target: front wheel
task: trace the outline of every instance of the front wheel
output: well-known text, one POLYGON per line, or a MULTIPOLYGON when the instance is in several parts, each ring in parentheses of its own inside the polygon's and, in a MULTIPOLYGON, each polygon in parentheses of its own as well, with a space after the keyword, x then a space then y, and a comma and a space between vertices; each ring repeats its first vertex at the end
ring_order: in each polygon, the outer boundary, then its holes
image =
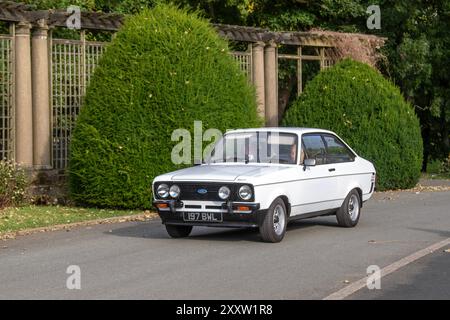
POLYGON ((284 201, 279 198, 278 197, 271 205, 262 224, 259 229, 262 239, 266 242, 270 242, 274 243, 279 242, 283 239, 286 231, 287 221, 288 220, 286 207, 284 201))
POLYGON ((166 225, 165 224, 167 233, 173 238, 181 238, 189 236, 193 228, 192 226, 169 225, 166 225))
POLYGON ((361 200, 358 192, 354 189, 348 194, 341 207, 336 213, 336 217, 339 225, 343 227, 352 227, 356 226, 359 220, 361 207, 361 200))

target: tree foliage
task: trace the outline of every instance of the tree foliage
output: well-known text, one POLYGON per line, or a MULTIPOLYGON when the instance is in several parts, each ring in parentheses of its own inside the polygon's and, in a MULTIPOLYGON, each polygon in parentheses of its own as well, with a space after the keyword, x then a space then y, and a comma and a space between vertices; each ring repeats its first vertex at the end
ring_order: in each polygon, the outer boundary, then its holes
POLYGON ((424 1, 416 0, 386 1, 379 1, 382 9, 382 28, 378 33, 388 38, 385 48, 389 63, 384 67, 384 72, 391 77, 400 88, 407 100, 414 106, 420 118, 424 143, 424 170, 429 159, 446 159, 450 153, 450 64, 448 63, 450 54, 450 1, 446 0, 424 1))
POLYGON ((422 143, 419 122, 411 105, 406 102, 399 90, 375 70, 364 64, 350 60, 344 60, 327 70, 320 72, 313 80, 308 83, 304 92, 294 104, 289 107, 282 122, 286 126, 313 127, 324 128, 334 131, 350 144, 355 151, 364 158, 374 162, 378 177, 378 186, 381 190, 413 187, 417 182, 420 175, 422 156, 422 143))

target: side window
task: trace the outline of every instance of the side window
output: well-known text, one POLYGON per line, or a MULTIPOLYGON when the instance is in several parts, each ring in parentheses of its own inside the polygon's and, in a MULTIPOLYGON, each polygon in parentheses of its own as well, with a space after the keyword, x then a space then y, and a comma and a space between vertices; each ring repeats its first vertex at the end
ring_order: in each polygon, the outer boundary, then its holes
POLYGON ((307 135, 303 135, 302 140, 304 148, 305 153, 304 158, 307 159, 316 159, 316 165, 325 164, 326 154, 326 148, 323 140, 320 134, 309 134, 307 135))
POLYGON ((331 135, 323 135, 326 146, 327 155, 326 156, 326 163, 330 164, 333 163, 350 162, 354 160, 354 156, 350 150, 337 138, 331 135))

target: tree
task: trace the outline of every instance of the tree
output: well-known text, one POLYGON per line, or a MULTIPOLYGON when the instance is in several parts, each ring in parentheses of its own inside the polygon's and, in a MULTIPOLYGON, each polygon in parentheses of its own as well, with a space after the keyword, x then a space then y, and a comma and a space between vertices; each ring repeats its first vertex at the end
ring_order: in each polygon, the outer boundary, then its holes
POLYGON ((407 100, 413 104, 421 122, 422 134, 424 141, 424 161, 422 170, 426 170, 427 162, 431 159, 444 159, 449 156, 450 148, 450 66, 448 62, 450 54, 450 1, 446 0, 426 1, 388 1, 379 1, 382 9, 382 29, 377 33, 389 37, 384 50, 385 50, 389 63, 383 67, 385 74, 391 76, 393 80, 401 89, 407 100))
POLYGON ((334 131, 350 144, 359 155, 373 162, 377 170, 378 184, 379 190, 409 188, 416 184, 420 175, 422 156, 422 143, 419 122, 410 104, 406 102, 399 89, 383 77, 380 73, 369 66, 362 63, 350 60, 345 60, 328 69, 322 71, 311 81, 307 84, 304 93, 288 109, 282 122, 284 126, 313 127, 323 128, 334 131))
POLYGON ((87 89, 85 100, 78 119, 72 139, 69 167, 70 196, 78 203, 94 206, 132 208, 150 208, 152 203, 151 182, 155 176, 186 166, 174 163, 171 156, 174 146, 180 144, 173 138, 174 131, 179 128, 194 134, 194 121, 202 121, 204 130, 214 128, 224 132, 228 129, 259 126, 263 123, 257 115, 255 93, 229 53, 226 41, 220 38, 211 25, 196 15, 167 5, 158 5, 154 9, 146 10, 129 18, 104 53, 87 89))

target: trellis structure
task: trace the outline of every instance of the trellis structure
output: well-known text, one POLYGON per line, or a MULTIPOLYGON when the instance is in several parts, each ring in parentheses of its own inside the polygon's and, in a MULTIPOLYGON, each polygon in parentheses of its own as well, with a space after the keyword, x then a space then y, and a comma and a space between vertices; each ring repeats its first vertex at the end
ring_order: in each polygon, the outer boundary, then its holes
POLYGON ((240 70, 246 75, 248 79, 251 84, 253 82, 252 65, 252 46, 248 46, 248 50, 246 51, 234 51, 230 53, 238 65, 240 70))
POLYGON ((301 46, 298 46, 296 54, 278 54, 278 59, 296 60, 297 64, 297 95, 301 94, 303 90, 303 86, 302 79, 301 75, 303 74, 303 65, 302 65, 304 61, 315 61, 319 62, 320 70, 328 68, 334 64, 333 60, 327 57, 325 53, 327 48, 323 47, 315 48, 315 55, 309 55, 303 54, 301 46))
MULTIPOLYGON (((122 24, 123 16, 115 14, 81 12, 80 40, 53 39, 51 30, 55 27, 65 27, 70 14, 65 11, 31 11, 28 5, 3 0, 0 4, 0 21, 10 23, 12 31, 7 35, 0 35, 0 157, 14 159, 21 164, 36 169, 52 169, 63 170, 67 167, 71 133, 81 106, 86 87, 101 55, 107 47, 107 43, 86 41, 84 35, 85 30, 98 30, 116 32, 122 24)), ((299 94, 301 89, 302 60, 318 60, 322 69, 333 64, 325 52, 334 45, 334 36, 316 32, 273 32, 266 29, 215 24, 218 34, 227 39, 248 44, 248 50, 244 52, 233 52, 232 56, 255 87, 258 101, 258 110, 261 116, 265 117, 267 125, 274 126, 278 125, 278 59, 293 59, 298 61, 299 94), (278 54, 279 45, 297 47, 297 55, 278 54), (301 54, 304 47, 316 48, 317 56, 301 54)), ((381 47, 384 40, 373 36, 357 35, 359 37, 379 42, 381 47)))
POLYGON ((77 117, 80 111, 83 97, 91 76, 100 58, 106 47, 107 43, 101 42, 94 42, 85 40, 84 32, 81 32, 81 40, 50 39, 51 57, 50 61, 51 67, 51 81, 52 131, 52 166, 56 169, 65 169, 68 164, 70 141, 77 117))
MULTIPOLYGON (((68 164, 70 143, 71 137, 82 103, 86 88, 103 52, 104 52, 108 43, 104 42, 100 42, 86 41, 84 32, 81 32, 81 40, 50 39, 51 57, 50 61, 51 67, 51 81, 52 131, 52 168, 62 170, 66 168, 68 164)), ((238 64, 241 71, 244 72, 250 81, 252 77, 251 66, 251 46, 247 52, 232 52, 232 56, 238 64)))
POLYGON ((13 49, 14 43, 14 37, 12 36, 1 35, 0 38, 0 159, 14 159, 14 80, 14 53, 13 49))

